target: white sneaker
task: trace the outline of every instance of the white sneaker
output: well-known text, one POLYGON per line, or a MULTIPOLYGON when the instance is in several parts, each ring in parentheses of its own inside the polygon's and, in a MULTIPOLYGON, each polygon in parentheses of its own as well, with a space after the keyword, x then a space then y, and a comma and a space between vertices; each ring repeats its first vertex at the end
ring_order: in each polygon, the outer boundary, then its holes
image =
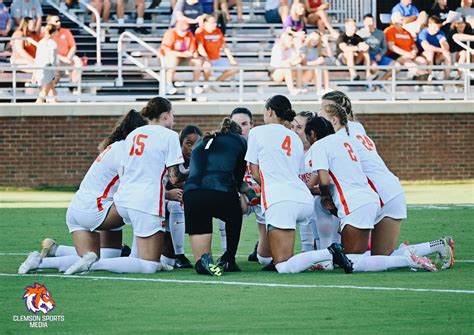
POLYGON ((173 86, 173 84, 168 84, 166 87, 166 94, 171 95, 173 95, 177 93, 177 91, 176 87, 173 86))
POLYGON ((40 253, 42 258, 47 257, 54 257, 58 246, 54 239, 48 238, 47 238, 42 241, 42 248, 41 253, 40 253))
POLYGON ((70 275, 78 273, 87 272, 89 271, 93 263, 94 263, 98 260, 98 256, 93 252, 88 252, 72 265, 63 273, 66 275, 70 275))
POLYGON ((38 251, 34 251, 29 254, 27 258, 20 266, 18 270, 18 274, 25 274, 29 272, 31 270, 33 270, 38 268, 40 263, 41 263, 42 258, 39 252, 38 251))
POLYGON ((452 237, 450 236, 446 236, 440 239, 443 241, 444 246, 444 250, 443 251, 439 253, 441 260, 442 264, 440 268, 445 269, 451 268, 454 264, 454 241, 452 237))
POLYGON ((308 269, 310 271, 329 271, 334 270, 334 266, 332 261, 324 261, 315 264, 308 269))
POLYGON ((205 91, 204 90, 203 88, 199 86, 195 86, 193 90, 195 94, 201 94, 205 91))
POLYGON ((415 271, 418 269, 424 269, 431 272, 435 272, 438 270, 437 269, 433 262, 427 257, 423 257, 416 254, 414 248, 407 247, 404 253, 405 257, 408 259, 411 269, 415 271))

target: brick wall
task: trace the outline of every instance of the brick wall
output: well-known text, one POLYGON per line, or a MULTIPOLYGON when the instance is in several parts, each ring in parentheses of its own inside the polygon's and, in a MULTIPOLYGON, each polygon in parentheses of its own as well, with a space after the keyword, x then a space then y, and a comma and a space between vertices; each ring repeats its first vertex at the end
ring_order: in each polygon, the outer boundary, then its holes
MULTIPOLYGON (((107 134, 119 118, 115 116, 61 116, 27 117, 0 117, 0 186, 23 187, 50 186, 77 186, 97 153, 97 145, 107 134)), ((428 114, 364 114, 358 115, 359 120, 364 123, 369 135, 374 139, 379 151, 389 167, 403 180, 429 180, 474 179, 474 152, 472 144, 474 132, 474 113, 428 114)), ((177 130, 190 123, 195 124, 206 130, 213 129, 222 118, 222 114, 212 116, 175 116, 177 130)), ((257 123, 262 123, 262 116, 256 116, 257 123)))

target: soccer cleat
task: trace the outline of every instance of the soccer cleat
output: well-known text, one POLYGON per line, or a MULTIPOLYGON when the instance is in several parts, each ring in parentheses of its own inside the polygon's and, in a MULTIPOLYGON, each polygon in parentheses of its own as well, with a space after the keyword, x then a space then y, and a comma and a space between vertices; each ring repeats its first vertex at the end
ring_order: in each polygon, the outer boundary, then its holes
POLYGON ((54 239, 48 238, 47 238, 42 241, 42 245, 41 256, 42 258, 47 257, 54 257, 58 246, 54 239))
POLYGON ((263 267, 262 267, 261 271, 272 272, 277 272, 277 270, 274 263, 272 262, 274 261, 271 262, 263 267))
POLYGON ((229 257, 225 252, 222 257, 217 260, 217 265, 221 268, 222 268, 224 272, 240 272, 242 271, 238 265, 236 264, 235 257, 229 257))
POLYGON ((120 257, 127 257, 131 254, 131 250, 129 246, 125 244, 124 244, 121 249, 121 253, 120 257))
POLYGON ((42 258, 39 252, 38 251, 34 251, 29 254, 27 258, 20 266, 18 270, 18 274, 25 274, 32 270, 36 269, 38 268, 40 263, 41 263, 42 258))
POLYGON ((248 261, 255 262, 259 262, 257 255, 258 242, 257 240, 257 244, 256 242, 253 252, 248 256, 248 261))
POLYGON ((319 262, 315 264, 308 269, 310 271, 330 271, 334 269, 334 266, 332 262, 330 261, 322 261, 324 262, 319 262))
POLYGON ((440 239, 443 241, 444 246, 444 250, 441 252, 439 254, 441 258, 442 265, 441 267, 442 269, 446 269, 451 268, 454 264, 454 239, 450 236, 446 236, 440 239))
POLYGON ((433 262, 427 257, 423 257, 416 254, 414 248, 406 248, 404 254, 407 259, 409 263, 410 268, 415 271, 418 269, 424 269, 431 272, 435 272, 438 270, 437 269, 433 262))
POLYGON ((333 263, 339 265, 347 274, 353 272, 353 265, 349 258, 345 255, 344 250, 342 245, 337 243, 332 243, 328 248, 333 257, 333 263))
POLYGON ((184 269, 193 268, 191 261, 183 254, 178 254, 180 255, 176 255, 175 263, 175 267, 177 268, 184 269))
POLYGON ((220 276, 222 275, 222 271, 219 266, 215 265, 211 255, 208 253, 204 253, 201 257, 196 263, 196 264, 195 268, 197 273, 202 274, 204 274, 212 276, 220 276))
POLYGON ((83 256, 66 270, 64 273, 66 275, 70 275, 78 273, 88 272, 93 263, 94 263, 98 260, 98 256, 93 252, 88 252, 83 256))
POLYGON ((158 263, 159 265, 157 269, 157 272, 161 271, 165 271, 168 272, 173 270, 174 268, 174 267, 170 265, 163 262, 160 262, 158 263))

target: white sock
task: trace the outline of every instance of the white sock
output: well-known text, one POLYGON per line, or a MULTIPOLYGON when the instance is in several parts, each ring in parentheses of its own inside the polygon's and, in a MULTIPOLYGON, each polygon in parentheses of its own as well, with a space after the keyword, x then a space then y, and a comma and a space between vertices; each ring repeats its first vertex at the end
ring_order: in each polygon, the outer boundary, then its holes
POLYGON ((321 244, 319 234, 317 230, 316 220, 313 218, 309 220, 310 224, 310 225, 314 241, 313 244, 314 250, 316 250, 321 249, 320 244, 321 244))
POLYGON ((260 256, 257 252, 257 256, 259 263, 265 266, 271 263, 273 259, 271 258, 273 257, 266 257, 260 256))
POLYGON ((136 22, 137 25, 140 25, 144 23, 144 18, 137 17, 136 22))
POLYGON ((123 25, 125 22, 124 18, 118 18, 117 20, 118 24, 123 25))
POLYGON ((62 245, 58 245, 55 252, 54 251, 54 256, 57 257, 72 255, 77 255, 75 247, 71 246, 62 245))
POLYGON ((424 256, 426 256, 432 253, 437 252, 443 252, 444 248, 444 244, 443 244, 442 240, 433 240, 435 241, 428 242, 412 245, 403 245, 392 253, 391 256, 396 256, 403 255, 405 250, 407 247, 414 248, 417 255, 424 256))
POLYGON ((67 255, 69 256, 51 257, 47 257, 43 258, 38 268, 45 269, 56 269, 62 272, 66 271, 73 264, 80 259, 80 257, 76 255, 67 255))
POLYGON ((100 251, 100 258, 104 259, 105 258, 111 258, 120 257, 121 255, 121 249, 109 248, 101 248, 100 251))
POLYGON ((405 257, 399 256, 366 256, 362 255, 348 254, 348 258, 353 262, 353 272, 379 272, 384 271, 395 268, 408 267, 409 263, 405 257))
POLYGON ((315 250, 302 253, 295 255, 286 261, 276 264, 276 268, 279 273, 298 273, 303 271, 309 268, 316 263, 329 260, 332 260, 332 256, 328 249, 321 250, 315 250))
POLYGON ((169 258, 167 256, 161 255, 160 260, 161 263, 164 263, 169 265, 173 267, 175 266, 175 259, 169 258))
POLYGON ((312 250, 314 250, 313 241, 314 243, 314 237, 311 229, 311 225, 309 224, 305 224, 307 225, 300 225, 299 228, 300 238, 301 242, 302 252, 306 252, 312 250))
POLYGON ((316 225, 319 238, 320 242, 318 246, 319 249, 324 249, 328 247, 333 243, 337 243, 340 238, 338 233, 339 227, 339 219, 331 214, 320 206, 319 199, 315 202, 316 225))
POLYGON ((175 201, 170 201, 168 204, 168 210, 170 211, 169 220, 169 226, 173 244, 175 254, 177 255, 184 254, 184 247, 185 227, 184 212, 182 208, 180 203, 175 201))
POLYGON ((221 220, 217 220, 219 221, 219 228, 221 239, 221 244, 222 250, 224 253, 227 249, 226 232, 225 226, 225 222, 221 220))
POLYGON ((102 270, 117 273, 155 273, 160 264, 161 263, 130 257, 119 257, 117 258, 100 259, 91 266, 91 271, 95 271, 102 270))
POLYGON ((138 258, 139 255, 138 252, 137 240, 135 235, 133 235, 132 245, 131 249, 131 253, 130 253, 129 257, 138 258))

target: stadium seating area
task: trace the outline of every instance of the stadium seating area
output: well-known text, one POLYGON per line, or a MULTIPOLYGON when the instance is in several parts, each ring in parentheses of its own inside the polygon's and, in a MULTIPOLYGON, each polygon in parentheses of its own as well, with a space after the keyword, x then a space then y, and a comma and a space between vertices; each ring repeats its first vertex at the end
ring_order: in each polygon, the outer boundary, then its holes
MULTIPOLYGON (((53 14, 60 15, 63 27, 70 28, 76 40, 78 56, 86 63, 78 92, 72 92, 73 85, 64 76, 58 85, 58 101, 131 101, 146 100, 164 91, 160 84, 164 79, 159 60, 153 51, 159 48, 163 36, 168 27, 172 10, 168 1, 163 1, 159 7, 146 10, 145 23, 139 26, 150 29, 150 34, 142 35, 134 31, 136 27, 133 1, 128 2, 124 26, 117 24, 113 14, 108 24, 101 23, 100 32, 95 24, 91 24, 91 12, 84 7, 79 5, 69 8, 52 0, 45 0, 42 4, 44 15, 53 14), (100 64, 97 63, 97 31, 100 38, 100 64), (119 26, 127 28, 128 33, 121 37, 118 32, 119 26), (122 66, 120 72, 116 66, 122 66)), ((208 82, 211 87, 215 85, 217 89, 209 89, 201 94, 194 94, 192 88, 203 83, 192 82, 191 68, 183 68, 177 73, 175 85, 179 91, 170 99, 208 101, 231 100, 260 100, 265 96, 276 93, 289 94, 285 83, 276 83, 269 77, 269 66, 272 47, 281 30, 281 24, 267 24, 264 19, 264 1, 243 1, 244 23, 237 23, 235 19, 227 25, 226 40, 239 64, 240 73, 227 82, 208 82)), ((341 65, 329 66, 331 87, 345 91, 355 100, 381 99, 472 99, 474 94, 470 92, 471 77, 444 80, 430 81, 416 81, 406 78, 405 71, 388 81, 349 81, 347 67, 341 65)), ((0 101, 35 101, 39 88, 30 82, 31 74, 14 71, 9 63, 10 51, 0 49, 0 101)), ((328 14, 335 28, 342 29, 346 18, 353 17, 360 27, 364 13, 378 14, 373 1, 361 0, 333 0, 328 14)), ((297 100, 314 100, 316 91, 313 84, 307 86, 307 90, 293 98, 297 100)), ((0 46, 6 42, 8 38, 0 38, 0 46)), ((336 49, 335 40, 331 40, 331 48, 336 49)), ((309 32, 314 31, 314 26, 307 26, 309 32)), ((360 75, 365 72, 364 68, 358 68, 360 75)), ((438 68, 435 74, 442 73, 442 68, 438 68)), ((4 1, 6 6, 10 6, 11 1, 4 1)), ((233 8, 230 13, 235 16, 236 12, 233 8)))

